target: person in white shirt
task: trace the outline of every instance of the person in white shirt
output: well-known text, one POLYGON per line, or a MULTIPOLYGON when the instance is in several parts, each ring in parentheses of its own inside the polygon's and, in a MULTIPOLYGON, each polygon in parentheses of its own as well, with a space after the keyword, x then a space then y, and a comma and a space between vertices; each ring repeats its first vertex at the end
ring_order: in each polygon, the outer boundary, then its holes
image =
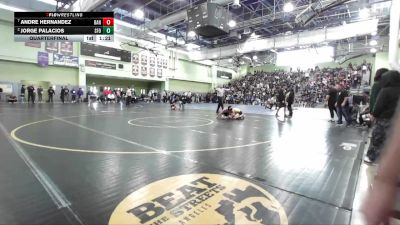
POLYGON ((132 100, 132 90, 128 88, 126 92, 126 106, 129 106, 132 100))
POLYGON ((216 112, 218 114, 219 112, 220 106, 222 110, 224 110, 223 101, 223 99, 225 95, 225 91, 229 91, 230 89, 225 88, 221 87, 223 88, 219 87, 221 88, 216 88, 217 95, 218 105, 216 112))

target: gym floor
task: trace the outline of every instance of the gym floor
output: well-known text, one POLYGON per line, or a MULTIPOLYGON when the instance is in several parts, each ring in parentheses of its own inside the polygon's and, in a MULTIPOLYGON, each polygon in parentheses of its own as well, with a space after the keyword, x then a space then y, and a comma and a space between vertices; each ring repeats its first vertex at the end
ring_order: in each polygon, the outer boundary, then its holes
POLYGON ((0 172, 0 224, 254 224, 350 224, 353 202, 363 153, 366 131, 362 129, 339 127, 328 122, 328 113, 326 109, 297 109, 292 119, 275 118, 273 111, 266 110, 259 106, 241 106, 246 116, 245 121, 216 121, 215 104, 186 105, 185 111, 171 111, 168 104, 145 104, 140 103, 127 109, 117 104, 101 105, 72 104, 0 105, 0 172), (245 198, 238 200, 240 191, 250 190, 253 186, 253 199, 245 198), (194 202, 194 197, 202 202, 194 202))

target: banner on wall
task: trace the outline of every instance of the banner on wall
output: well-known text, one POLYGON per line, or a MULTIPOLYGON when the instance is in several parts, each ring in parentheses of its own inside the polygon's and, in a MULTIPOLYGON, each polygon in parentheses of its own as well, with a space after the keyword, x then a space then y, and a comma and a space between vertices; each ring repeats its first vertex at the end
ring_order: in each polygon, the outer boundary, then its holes
POLYGON ((147 76, 147 67, 145 66, 141 66, 141 75, 143 76, 147 76))
POLYGON ((218 69, 217 74, 217 78, 226 79, 232 79, 232 73, 227 72, 223 71, 219 71, 218 69))
POLYGON ((149 63, 151 67, 155 67, 155 56, 150 56, 149 59, 149 63))
POLYGON ((155 76, 155 68, 151 67, 149 70, 150 76, 153 77, 155 76))
POLYGON ((140 55, 141 60, 141 64, 144 66, 147 66, 147 56, 145 55, 140 55))
POLYGON ((85 60, 85 66, 99 68, 103 69, 107 69, 116 70, 116 64, 110 63, 101 62, 88 60, 85 60))
POLYGON ((49 56, 47 52, 38 52, 38 65, 42 67, 44 67, 48 66, 49 62, 49 56))
POLYGON ((59 43, 57 42, 45 42, 45 51, 51 53, 58 53, 59 51, 59 43))
POLYGON ((25 46, 29 47, 40 48, 42 47, 42 43, 40 42, 25 42, 25 46))
POLYGON ((163 59, 160 57, 158 57, 157 60, 157 66, 158 68, 162 68, 163 64, 163 59))
POLYGON ((135 64, 139 64, 139 54, 137 54, 133 53, 132 56, 132 63, 135 64))
POLYGON ((60 52, 62 55, 71 56, 73 53, 73 43, 71 42, 61 42, 60 45, 60 52))
POLYGON ((139 66, 134 64, 133 66, 132 64, 132 73, 134 76, 138 76, 139 74, 139 66))
POLYGON ((161 78, 162 76, 162 72, 164 71, 160 68, 158 68, 157 71, 157 77, 161 78))
POLYGON ((168 60, 167 59, 163 59, 163 67, 164 69, 168 68, 168 60))
POLYGON ((60 54, 56 54, 56 52, 53 56, 53 61, 54 65, 58 65, 72 67, 79 67, 79 59, 78 57, 62 55, 60 54))
POLYGON ((11 84, 4 83, 0 83, 0 87, 3 91, 3 93, 8 94, 9 94, 13 93, 13 85, 11 84))

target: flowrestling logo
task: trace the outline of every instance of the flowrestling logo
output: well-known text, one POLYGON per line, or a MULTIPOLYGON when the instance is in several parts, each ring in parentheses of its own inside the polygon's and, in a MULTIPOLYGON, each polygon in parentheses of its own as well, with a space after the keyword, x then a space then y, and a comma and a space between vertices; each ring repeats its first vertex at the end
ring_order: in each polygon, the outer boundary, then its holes
POLYGON ((228 176, 213 174, 191 174, 167 178, 148 185, 134 192, 128 196, 119 204, 110 217, 109 224, 114 225, 130 224, 169 225, 173 224, 186 225, 199 224, 204 225, 213 224, 228 225, 239 224, 243 225, 260 224, 276 224, 285 225, 289 223, 284 209, 276 199, 269 193, 262 188, 247 181, 240 179, 228 176))

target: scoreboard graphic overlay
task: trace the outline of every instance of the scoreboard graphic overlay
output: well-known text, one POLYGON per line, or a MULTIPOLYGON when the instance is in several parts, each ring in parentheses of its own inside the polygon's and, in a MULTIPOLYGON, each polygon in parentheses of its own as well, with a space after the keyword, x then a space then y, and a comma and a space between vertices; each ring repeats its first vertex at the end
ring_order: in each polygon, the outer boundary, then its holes
POLYGON ((103 42, 114 42, 114 12, 14 12, 14 40, 18 42, 63 42, 67 41, 72 42, 94 42, 98 41, 103 42))

